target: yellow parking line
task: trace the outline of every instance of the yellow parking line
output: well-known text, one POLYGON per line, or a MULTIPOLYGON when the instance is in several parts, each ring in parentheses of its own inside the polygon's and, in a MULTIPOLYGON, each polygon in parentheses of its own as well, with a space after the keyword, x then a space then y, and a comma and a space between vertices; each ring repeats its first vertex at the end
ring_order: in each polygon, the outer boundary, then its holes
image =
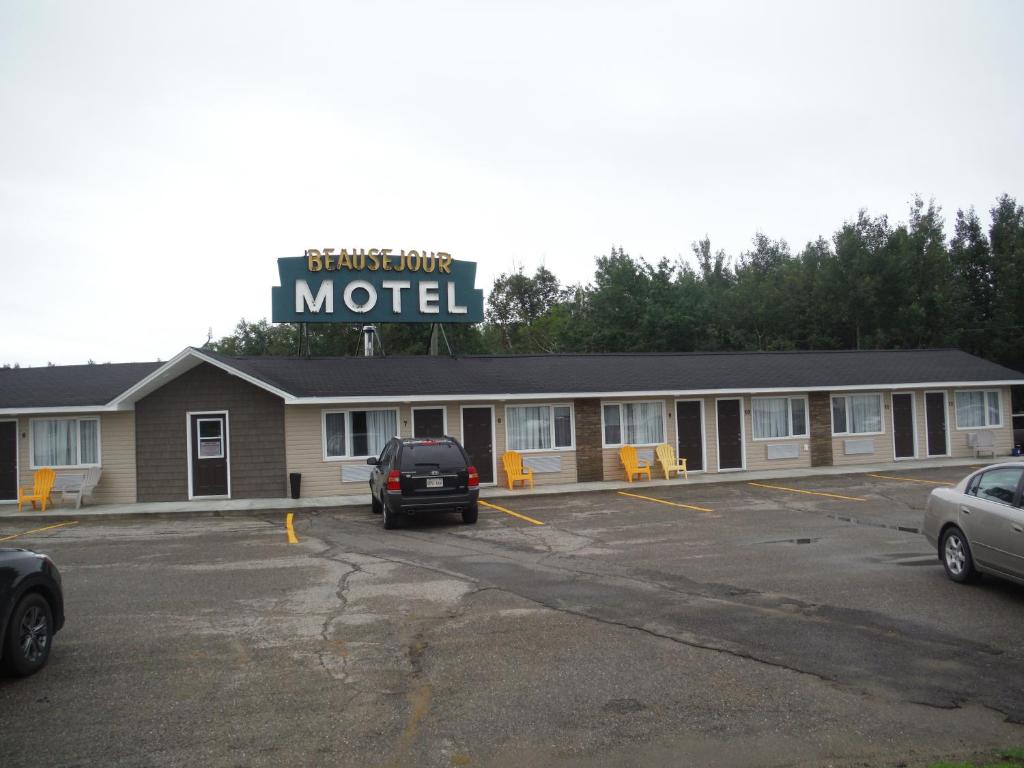
POLYGON ((635 498, 658 503, 670 506, 688 509, 703 512, 714 512, 710 509, 661 499, 622 491, 618 491, 619 495, 635 498))
POLYGON ((940 485, 951 486, 956 484, 952 482, 940 481, 935 481, 898 476, 888 476, 884 475, 867 473, 867 476, 883 479, 916 483, 940 485))
POLYGON ((0 538, 0 542, 8 541, 23 536, 72 525, 78 524, 78 521, 70 521, 39 528, 26 531, 0 538))
POLYGON ((482 500, 478 500, 478 503, 486 507, 494 509, 509 515, 542 527, 544 523, 540 521, 505 508, 482 500))
POLYGON ((289 544, 298 544, 298 539, 294 531, 293 523, 294 513, 289 512, 286 517, 285 525, 289 544))
POLYGON ((813 495, 855 501, 867 501, 867 499, 860 497, 855 497, 829 493, 805 490, 781 486, 749 482, 748 485, 802 494, 813 495))

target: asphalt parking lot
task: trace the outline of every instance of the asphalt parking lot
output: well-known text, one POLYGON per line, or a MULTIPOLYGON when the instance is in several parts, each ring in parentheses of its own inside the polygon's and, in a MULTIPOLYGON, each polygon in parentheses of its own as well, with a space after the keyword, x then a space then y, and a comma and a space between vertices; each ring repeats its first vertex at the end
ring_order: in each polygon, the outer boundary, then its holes
POLYGON ((368 507, 296 513, 289 533, 285 515, 76 523, 27 534, 23 523, 3 523, 0 546, 27 546, 52 554, 64 574, 68 618, 47 668, 29 680, 0 679, 0 758, 4 766, 474 766, 568 765, 573 766, 913 766, 1024 743, 1024 588, 991 579, 966 587, 950 583, 918 529, 930 488, 962 478, 966 469, 948 468, 752 483, 742 482, 496 499, 473 527, 445 517, 386 532, 368 507))

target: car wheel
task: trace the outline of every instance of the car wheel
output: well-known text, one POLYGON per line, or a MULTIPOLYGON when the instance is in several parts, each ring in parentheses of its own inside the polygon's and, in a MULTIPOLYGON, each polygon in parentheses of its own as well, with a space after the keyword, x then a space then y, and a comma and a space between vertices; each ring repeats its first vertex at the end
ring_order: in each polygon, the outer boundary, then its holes
POLYGON ((4 648, 4 666, 10 673, 19 676, 25 676, 36 672, 46 664, 52 643, 53 633, 52 613, 49 604, 43 596, 37 593, 29 593, 19 602, 11 616, 4 648))
POLYGON ((398 522, 397 515, 389 509, 387 505, 383 503, 382 507, 384 528, 390 530, 394 529, 398 527, 398 522))
POLYGON ((462 513, 462 519, 464 524, 476 524, 478 517, 478 506, 474 504, 471 508, 465 509, 462 513))
POLYGON ((374 514, 380 514, 382 511, 382 504, 380 500, 375 496, 371 494, 371 509, 374 514))
POLYGON ((973 565, 973 560, 968 541, 965 535, 958 527, 952 526, 943 535, 940 550, 943 565, 948 577, 957 583, 965 583, 974 579, 977 573, 973 565))

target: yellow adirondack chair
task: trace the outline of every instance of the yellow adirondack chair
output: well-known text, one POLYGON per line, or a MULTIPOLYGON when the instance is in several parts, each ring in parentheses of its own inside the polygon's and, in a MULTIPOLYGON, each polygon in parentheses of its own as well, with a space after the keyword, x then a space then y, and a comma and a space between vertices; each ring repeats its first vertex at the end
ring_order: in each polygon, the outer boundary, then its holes
POLYGON ((530 488, 534 487, 533 469, 524 468, 521 454, 515 451, 508 451, 504 453, 502 461, 507 477, 508 488, 512 490, 516 481, 522 481, 524 489, 528 481, 530 488))
POLYGON ((646 474, 648 479, 652 479, 651 474, 651 468, 649 462, 638 458, 636 447, 631 445, 626 445, 621 447, 619 451, 620 459, 625 469, 626 477, 627 481, 632 482, 635 474, 639 480, 642 475, 646 474))
POLYGON ((687 463, 685 458, 677 460, 674 452, 671 446, 667 444, 659 444, 656 449, 656 456, 663 469, 665 475, 665 479, 670 479, 670 472, 676 472, 677 478, 679 471, 683 473, 685 479, 688 479, 687 468, 687 463))
POLYGON ((18 508, 20 513, 25 502, 31 502, 33 510, 38 500, 41 504, 41 511, 45 512, 56 474, 52 468, 39 468, 34 475, 34 486, 31 493, 25 493, 23 488, 19 487, 18 492, 18 508))

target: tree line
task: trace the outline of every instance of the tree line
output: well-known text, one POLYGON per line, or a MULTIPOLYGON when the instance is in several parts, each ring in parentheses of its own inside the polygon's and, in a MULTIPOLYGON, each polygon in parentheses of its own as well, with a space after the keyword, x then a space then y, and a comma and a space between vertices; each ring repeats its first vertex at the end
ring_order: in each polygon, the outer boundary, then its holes
MULTIPOLYGON (((1024 207, 1005 194, 989 209, 988 226, 973 208, 957 211, 948 238, 939 205, 915 197, 905 221, 892 223, 887 215, 872 216, 863 210, 828 237, 820 237, 795 253, 786 241, 757 233, 750 248, 734 256, 712 246, 708 237, 691 245, 693 260, 664 258, 652 263, 616 247, 596 258, 593 280, 564 286, 545 266, 528 275, 521 269, 499 275, 488 293, 484 323, 474 326, 445 326, 446 339, 456 353, 644 352, 955 347, 1024 370, 1024 207)), ((361 354, 362 340, 357 328, 341 325, 309 325, 304 337, 298 327, 242 320, 232 334, 208 345, 229 355, 295 354, 330 355, 361 354)), ((391 324, 379 328, 385 354, 425 354, 429 345, 430 326, 391 324)))

